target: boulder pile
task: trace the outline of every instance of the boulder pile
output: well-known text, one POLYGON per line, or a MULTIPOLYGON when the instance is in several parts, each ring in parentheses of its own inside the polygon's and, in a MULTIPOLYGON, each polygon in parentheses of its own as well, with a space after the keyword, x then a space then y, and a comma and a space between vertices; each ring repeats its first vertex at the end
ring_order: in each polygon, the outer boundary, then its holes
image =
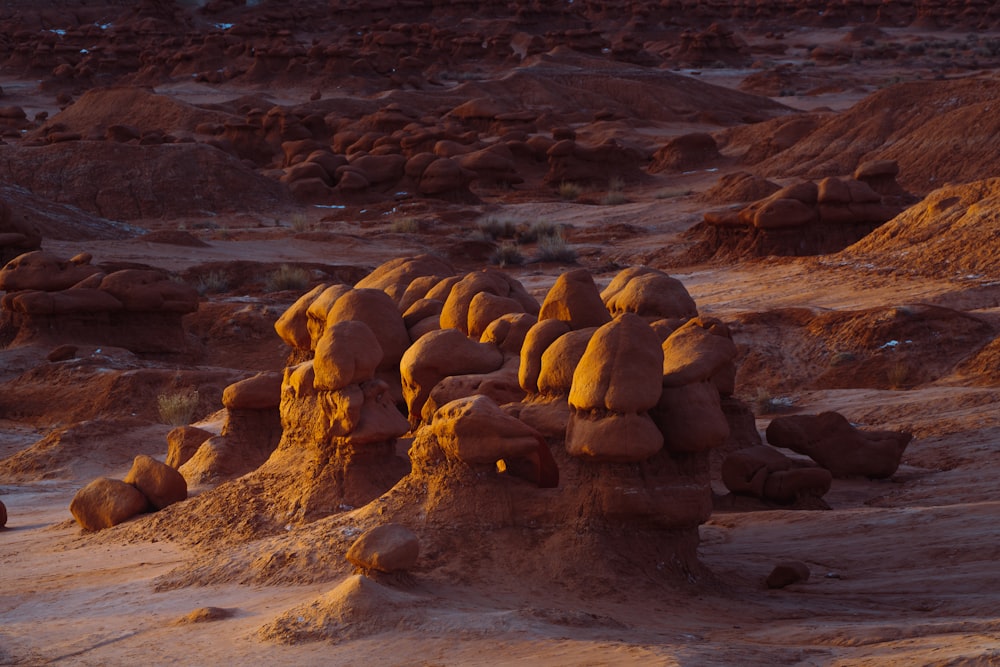
POLYGON ((112 527, 147 511, 157 511, 187 498, 187 483, 181 474, 169 466, 146 455, 138 455, 123 481, 105 477, 97 478, 79 490, 71 501, 70 511, 82 528, 91 531, 112 527))

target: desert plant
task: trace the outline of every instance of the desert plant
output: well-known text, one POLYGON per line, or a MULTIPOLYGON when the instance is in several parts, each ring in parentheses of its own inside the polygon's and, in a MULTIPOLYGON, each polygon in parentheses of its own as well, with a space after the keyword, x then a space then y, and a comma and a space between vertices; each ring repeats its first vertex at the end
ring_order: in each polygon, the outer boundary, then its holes
POLYGON ((497 247, 492 256, 491 263, 503 267, 514 265, 520 265, 524 263, 524 258, 517 244, 512 241, 505 241, 497 247))
POLYGON ((576 251, 567 244, 561 233, 540 238, 537 245, 538 255, 538 261, 571 263, 575 261, 577 257, 576 251))
POLYGON ((416 218, 407 216, 393 220, 390 226, 390 230, 394 233, 416 233, 420 231, 420 221, 416 218))
POLYGON ((476 224, 477 230, 477 236, 483 240, 495 240, 499 238, 510 238, 514 236, 517 230, 517 223, 513 220, 491 216, 482 217, 476 224))
POLYGON ((560 227, 550 221, 540 220, 534 222, 527 226, 520 229, 518 237, 522 243, 533 243, 545 238, 555 236, 560 234, 560 227))
POLYGON ((856 356, 854 353, 847 351, 839 351, 832 354, 829 362, 831 367, 839 366, 851 363, 857 360, 856 356))
POLYGON ((602 200, 602 205, 618 205, 628 202, 627 198, 624 194, 623 190, 624 186, 624 180, 618 176, 614 176, 609 181, 608 191, 602 200))
POLYGON ((199 393, 195 390, 188 390, 161 394, 157 398, 158 411, 162 423, 173 426, 184 426, 191 423, 199 400, 199 393))
POLYGON ((265 284, 267 291, 302 290, 310 283, 311 275, 307 269, 287 264, 283 264, 277 269, 269 274, 265 284))
POLYGON ((212 271, 198 278, 195 287, 196 291, 203 296, 210 293, 220 293, 228 291, 230 284, 230 278, 224 271, 212 271))
POLYGON ((300 232, 308 230, 310 226, 307 217, 301 213, 295 213, 290 218, 290 224, 293 230, 297 232, 300 232))
POLYGON ((563 181, 559 186, 558 191, 561 198, 568 201, 576 200, 582 193, 582 187, 578 184, 571 182, 563 181))
POLYGON ((755 415, 761 415, 774 414, 790 408, 793 404, 792 399, 787 397, 776 397, 764 387, 759 387, 752 402, 754 407, 753 411, 755 415))

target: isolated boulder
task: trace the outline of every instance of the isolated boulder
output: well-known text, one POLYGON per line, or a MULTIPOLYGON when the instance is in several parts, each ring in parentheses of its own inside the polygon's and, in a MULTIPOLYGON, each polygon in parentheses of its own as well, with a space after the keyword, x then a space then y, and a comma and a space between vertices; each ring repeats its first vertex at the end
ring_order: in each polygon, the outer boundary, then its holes
POLYGON ((367 530, 351 545, 346 554, 346 559, 358 568, 367 571, 377 571, 387 573, 410 570, 415 566, 419 556, 420 548, 419 539, 413 531, 399 524, 389 523, 367 530))
POLYGON ((804 563, 800 561, 790 561, 777 564, 765 580, 766 586, 770 589, 779 589, 797 583, 803 582, 808 580, 811 573, 809 567, 804 563))
POLYGON ((123 481, 104 477, 94 480, 78 491, 70 503, 70 511, 79 524, 86 530, 96 531, 119 524, 145 511, 149 507, 149 502, 145 495, 134 486, 123 481))
POLYGON ((816 415, 795 415, 778 417, 771 421, 766 431, 766 437, 769 443, 777 447, 782 447, 808 456, 837 477, 863 476, 875 478, 887 478, 894 474, 900 463, 903 452, 912 438, 912 433, 893 431, 873 431, 857 429, 841 414, 834 412, 826 412, 816 415))
POLYGON ((205 441, 214 435, 213 433, 193 426, 179 426, 169 431, 166 437, 168 446, 165 463, 176 470, 190 459, 201 445, 205 441))
POLYGON ((794 461, 773 447, 760 445, 740 449, 730 453, 723 462, 721 468, 722 481, 728 490, 735 494, 751 496, 780 503, 790 503, 803 496, 822 497, 831 488, 832 474, 824 468, 804 464, 794 461))
POLYGON ((187 498, 187 484, 185 479, 177 470, 146 455, 137 455, 134 460, 133 465, 123 481, 134 486, 148 499, 151 506, 157 510, 187 498))

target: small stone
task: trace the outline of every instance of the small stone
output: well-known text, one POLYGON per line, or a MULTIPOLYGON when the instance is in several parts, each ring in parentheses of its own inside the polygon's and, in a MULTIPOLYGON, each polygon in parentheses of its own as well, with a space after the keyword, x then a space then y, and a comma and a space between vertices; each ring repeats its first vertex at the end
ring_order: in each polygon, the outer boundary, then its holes
POLYGON ((68 360, 73 358, 77 355, 78 348, 76 345, 65 344, 57 347, 50 351, 46 358, 50 362, 56 362, 68 360))
POLYGON ((419 539, 411 530, 401 525, 390 523, 373 528, 363 533, 350 547, 346 555, 347 560, 356 566, 365 570, 373 570, 388 573, 412 569, 416 564, 419 554, 419 539))
POLYGON ((807 565, 800 561, 789 561, 776 565, 766 580, 767 587, 771 589, 783 588, 792 584, 807 581, 810 575, 810 571, 807 565))

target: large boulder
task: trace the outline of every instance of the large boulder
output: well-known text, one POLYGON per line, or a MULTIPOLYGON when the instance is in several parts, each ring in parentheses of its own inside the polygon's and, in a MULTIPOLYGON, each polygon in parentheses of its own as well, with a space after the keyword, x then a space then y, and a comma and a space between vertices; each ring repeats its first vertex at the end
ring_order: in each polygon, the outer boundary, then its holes
POLYGON ((735 494, 745 495, 781 503, 790 503, 803 496, 821 497, 831 488, 832 474, 826 469, 794 461, 773 447, 760 445, 739 449, 730 453, 723 462, 721 468, 722 481, 728 490, 735 494))
POLYGON ((96 531, 119 524, 147 510, 149 502, 145 495, 134 486, 123 481, 109 478, 98 478, 89 483, 76 493, 70 504, 70 511, 79 524, 86 530, 96 531))
POLYGON ((123 481, 134 486, 148 499, 151 506, 158 510, 187 498, 187 483, 183 476, 175 469, 146 455, 137 455, 134 460, 133 465, 123 481))
POLYGON ((832 411, 813 415, 794 415, 778 417, 771 421, 766 431, 767 441, 774 446, 786 448, 808 456, 837 477, 863 476, 875 478, 887 478, 895 473, 899 465, 904 451, 912 438, 912 434, 907 432, 862 430, 855 427, 841 414, 832 411))
POLYGON ((573 329, 578 329, 601 326, 611 320, 611 316, 604 304, 590 272, 585 269, 577 269, 560 274, 548 292, 539 312, 539 320, 556 319, 564 321, 573 329))

